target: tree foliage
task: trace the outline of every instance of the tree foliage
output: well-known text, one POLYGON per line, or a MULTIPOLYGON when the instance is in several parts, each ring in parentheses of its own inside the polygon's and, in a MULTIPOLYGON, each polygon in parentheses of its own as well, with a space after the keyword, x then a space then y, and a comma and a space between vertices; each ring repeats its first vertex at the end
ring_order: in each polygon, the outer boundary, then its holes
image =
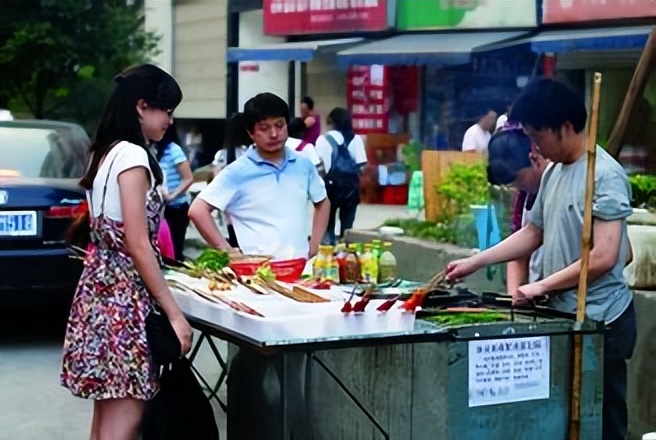
POLYGON ((113 76, 130 64, 147 61, 156 53, 158 36, 144 30, 143 1, 111 0, 0 0, 2 12, 0 20, 0 94, 3 106, 8 105, 16 114, 30 114, 37 118, 72 120, 85 126, 89 131, 93 131, 109 92, 113 76))

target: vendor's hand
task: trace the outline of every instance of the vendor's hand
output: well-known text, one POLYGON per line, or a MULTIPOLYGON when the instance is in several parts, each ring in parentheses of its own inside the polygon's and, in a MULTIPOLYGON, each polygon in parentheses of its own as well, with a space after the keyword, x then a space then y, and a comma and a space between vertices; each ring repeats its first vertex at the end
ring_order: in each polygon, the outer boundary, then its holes
POLYGON ((171 324, 177 336, 181 346, 181 356, 185 355, 191 350, 193 334, 192 329, 185 317, 180 313, 179 317, 171 320, 171 324))
POLYGON ((446 281, 454 281, 462 279, 471 274, 477 271, 480 267, 472 257, 453 261, 448 264, 446 270, 446 281))
POLYGON ((243 256, 243 252, 238 248, 230 247, 226 249, 226 251, 230 259, 233 260, 238 260, 242 258, 243 256))
POLYGON ((541 283, 537 282, 520 286, 512 295, 513 301, 512 300, 513 305, 526 305, 530 302, 548 298, 547 292, 541 283))
POLYGON ((310 259, 317 255, 320 243, 313 240, 310 240, 309 247, 308 259, 310 259))

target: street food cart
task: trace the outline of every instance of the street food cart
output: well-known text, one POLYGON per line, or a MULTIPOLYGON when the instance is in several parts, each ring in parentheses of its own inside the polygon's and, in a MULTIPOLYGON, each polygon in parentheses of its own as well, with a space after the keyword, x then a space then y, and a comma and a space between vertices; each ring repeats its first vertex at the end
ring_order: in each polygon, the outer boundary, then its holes
MULTIPOLYGON (((443 439, 562 439, 567 437, 574 316, 539 306, 528 309, 513 309, 505 296, 491 293, 478 294, 459 287, 429 292, 423 307, 411 314, 395 305, 386 312, 376 310, 385 300, 385 289, 379 289, 363 313, 342 313, 342 306, 353 289, 335 286, 325 291, 315 291, 327 301, 305 304, 277 294, 258 295, 240 285, 222 294, 221 302, 197 293, 204 288, 203 282, 177 273, 166 276, 172 283, 175 298, 192 325, 203 335, 228 340, 228 373, 227 430, 229 439, 443 439), (495 313, 502 319, 483 323, 459 323, 438 320, 450 306, 495 313)), ((586 320, 580 330, 585 354, 582 377, 581 438, 600 438, 601 428, 603 326, 586 320)))

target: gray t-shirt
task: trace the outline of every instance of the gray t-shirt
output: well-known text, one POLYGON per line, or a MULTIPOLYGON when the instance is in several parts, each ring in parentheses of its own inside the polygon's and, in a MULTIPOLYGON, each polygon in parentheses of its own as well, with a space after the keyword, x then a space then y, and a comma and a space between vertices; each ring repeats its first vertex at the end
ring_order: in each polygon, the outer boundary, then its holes
MULTIPOLYGON (((545 171, 537 198, 529 217, 530 222, 543 229, 543 247, 542 268, 544 278, 565 268, 580 259, 587 162, 587 154, 585 154, 573 164, 557 164, 545 171)), ((605 221, 623 220, 622 228, 621 245, 616 262, 611 270, 596 280, 588 283, 587 306, 587 315, 592 319, 609 323, 616 319, 626 310, 632 299, 632 295, 622 274, 629 243, 627 231, 626 218, 633 212, 630 205, 631 191, 627 176, 622 167, 602 148, 597 147, 596 152, 595 190, 593 198, 593 218, 605 221)), ((550 303, 551 307, 568 312, 575 312, 577 305, 577 293, 575 288, 552 296, 550 303)))

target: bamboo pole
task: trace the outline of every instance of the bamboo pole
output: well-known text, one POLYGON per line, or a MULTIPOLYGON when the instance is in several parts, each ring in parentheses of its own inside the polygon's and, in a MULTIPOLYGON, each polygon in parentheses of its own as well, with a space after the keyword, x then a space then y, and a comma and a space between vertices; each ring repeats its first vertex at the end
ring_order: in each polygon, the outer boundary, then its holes
POLYGON ((592 221, 592 201, 595 188, 595 178, 596 144, 601 82, 602 74, 596 71, 594 79, 591 111, 586 141, 587 163, 583 226, 582 230, 581 267, 579 278, 577 296, 577 307, 574 340, 571 400, 570 413, 569 440, 579 440, 580 432, 580 414, 582 379, 582 351, 583 339, 580 333, 586 314, 587 288, 587 280, 591 245, 592 221))

